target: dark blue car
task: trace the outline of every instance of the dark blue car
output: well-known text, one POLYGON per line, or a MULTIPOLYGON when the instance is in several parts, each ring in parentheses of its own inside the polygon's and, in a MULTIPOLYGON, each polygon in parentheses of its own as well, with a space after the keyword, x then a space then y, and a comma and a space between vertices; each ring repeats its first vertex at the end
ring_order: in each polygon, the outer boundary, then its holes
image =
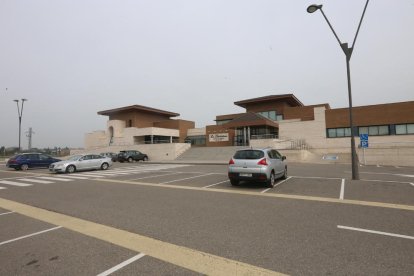
POLYGON ((7 162, 6 167, 10 168, 14 168, 16 170, 26 170, 30 168, 39 168, 43 167, 48 168, 50 164, 55 162, 62 161, 59 159, 57 159, 47 155, 40 153, 21 153, 23 154, 18 154, 10 158, 7 162))

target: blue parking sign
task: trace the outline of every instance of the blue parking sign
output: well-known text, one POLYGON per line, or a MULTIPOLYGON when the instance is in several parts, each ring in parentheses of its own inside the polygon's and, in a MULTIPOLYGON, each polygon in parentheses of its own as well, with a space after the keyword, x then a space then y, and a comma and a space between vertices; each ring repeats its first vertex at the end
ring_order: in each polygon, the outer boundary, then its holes
POLYGON ((363 148, 368 148, 369 145, 368 140, 368 134, 360 134, 360 146, 363 148))

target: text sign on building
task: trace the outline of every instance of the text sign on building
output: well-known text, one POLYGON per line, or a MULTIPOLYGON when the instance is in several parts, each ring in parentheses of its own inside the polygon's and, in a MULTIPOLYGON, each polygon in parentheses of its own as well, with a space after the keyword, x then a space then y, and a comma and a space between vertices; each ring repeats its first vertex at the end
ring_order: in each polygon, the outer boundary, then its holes
POLYGON ((361 148, 368 148, 369 145, 368 140, 368 134, 360 134, 360 144, 361 148))
POLYGON ((228 133, 218 133, 216 134, 209 134, 209 142, 216 142, 229 141, 229 137, 228 133))

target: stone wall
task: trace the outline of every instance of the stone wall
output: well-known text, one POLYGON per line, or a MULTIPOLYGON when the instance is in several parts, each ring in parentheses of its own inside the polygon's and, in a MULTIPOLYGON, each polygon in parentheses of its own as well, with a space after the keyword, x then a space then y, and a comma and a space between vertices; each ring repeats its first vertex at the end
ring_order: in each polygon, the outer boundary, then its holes
POLYGON ((150 161, 169 161, 174 160, 180 155, 191 147, 191 145, 187 143, 173 143, 171 144, 145 144, 141 145, 121 146, 108 146, 99 148, 83 150, 71 150, 70 154, 97 153, 97 154, 105 152, 114 152, 116 153, 122 150, 137 150, 142 152, 148 155, 150 161))

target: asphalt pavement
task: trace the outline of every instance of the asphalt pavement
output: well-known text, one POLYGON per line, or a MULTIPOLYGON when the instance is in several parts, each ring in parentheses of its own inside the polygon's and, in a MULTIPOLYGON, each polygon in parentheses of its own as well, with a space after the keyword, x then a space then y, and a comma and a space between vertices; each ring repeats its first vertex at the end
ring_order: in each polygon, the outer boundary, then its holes
POLYGON ((116 163, 110 170, 55 175, 42 168, 24 172, 9 170, 0 164, 0 275, 107 275, 111 274, 124 275, 267 275, 412 275, 414 270, 414 170, 409 167, 360 167, 361 181, 351 181, 351 165, 288 164, 288 180, 279 180, 275 188, 269 189, 259 183, 243 183, 238 187, 231 186, 227 178, 226 165, 216 164, 142 163, 116 163))

